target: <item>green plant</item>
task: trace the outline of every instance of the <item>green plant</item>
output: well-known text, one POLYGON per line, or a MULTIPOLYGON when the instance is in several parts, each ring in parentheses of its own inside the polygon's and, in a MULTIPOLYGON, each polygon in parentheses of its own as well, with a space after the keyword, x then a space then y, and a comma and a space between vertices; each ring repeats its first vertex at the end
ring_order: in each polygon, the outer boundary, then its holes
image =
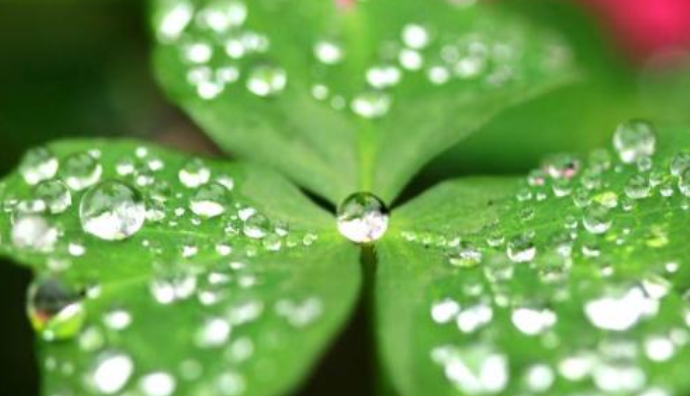
POLYGON ((421 167, 509 107, 577 81, 581 74, 567 41, 497 7, 459 2, 430 2, 421 8, 413 1, 377 0, 338 8, 330 2, 210 1, 160 0, 154 3, 155 65, 162 86, 222 148, 254 164, 195 158, 141 142, 118 140, 67 140, 29 151, 16 172, 2 181, 1 253, 33 268, 37 276, 29 294, 29 315, 40 336, 45 388, 48 394, 239 395, 280 395, 294 390, 347 319, 364 286, 371 286, 381 371, 380 392, 405 395, 484 394, 685 394, 690 388, 684 372, 690 358, 682 351, 689 339, 683 226, 690 204, 690 153, 677 149, 689 143, 681 127, 656 127, 640 120, 620 124, 612 148, 595 151, 588 156, 562 154, 550 157, 526 178, 466 178, 445 182, 407 203, 386 210, 421 167), (340 209, 335 214, 324 211, 274 170, 340 209))

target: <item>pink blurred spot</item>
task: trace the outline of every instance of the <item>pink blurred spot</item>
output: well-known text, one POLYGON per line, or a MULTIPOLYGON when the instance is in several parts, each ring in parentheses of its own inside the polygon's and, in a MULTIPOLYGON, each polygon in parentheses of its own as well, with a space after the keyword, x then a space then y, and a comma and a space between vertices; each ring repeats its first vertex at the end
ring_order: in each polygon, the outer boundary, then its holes
POLYGON ((336 3, 339 8, 351 8, 354 4, 356 0, 335 0, 336 3))
POLYGON ((606 28, 610 30, 619 44, 638 62, 643 62, 673 53, 690 50, 690 0, 577 0, 590 8, 599 16, 606 28))

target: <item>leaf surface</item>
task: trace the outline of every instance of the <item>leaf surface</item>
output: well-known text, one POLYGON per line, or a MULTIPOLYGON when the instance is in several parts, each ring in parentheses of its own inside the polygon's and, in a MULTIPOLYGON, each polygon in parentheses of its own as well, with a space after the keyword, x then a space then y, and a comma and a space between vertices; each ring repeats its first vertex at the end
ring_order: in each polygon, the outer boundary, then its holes
MULTIPOLYGON (((74 181, 69 159, 86 153, 103 171, 94 185, 80 191, 71 190, 72 203, 63 213, 51 214, 37 209, 42 201, 54 210, 56 202, 39 193, 41 186, 30 186, 17 171, 2 181, 1 253, 34 269, 39 299, 31 297, 32 319, 42 325, 39 333, 45 394, 111 394, 266 395, 285 394, 298 386, 347 317, 357 298, 360 280, 357 250, 337 235, 332 217, 315 206, 287 181, 264 168, 204 159, 194 159, 160 148, 130 141, 81 140, 57 142, 48 147, 59 167, 52 180, 74 181), (81 226, 91 195, 114 180, 142 193, 147 211, 144 226, 123 241, 102 240, 115 218, 106 216, 95 229, 81 226), (84 324, 61 310, 67 297, 85 312, 84 324), (54 311, 67 315, 62 321, 54 311)), ((130 207, 127 215, 131 225, 136 211, 130 207)))
POLYGON ((651 394, 683 395, 690 391, 690 380, 682 374, 690 361, 687 349, 690 322, 687 220, 688 215, 688 173, 683 177, 678 159, 686 155, 689 139, 685 128, 661 130, 655 154, 634 164, 622 163, 615 150, 593 152, 589 157, 561 156, 548 159, 526 179, 463 179, 445 182, 394 212, 390 234, 378 245, 377 304, 380 351, 396 389, 404 395, 500 394, 504 395, 651 394))
POLYGON ((518 17, 486 5, 464 5, 457 2, 433 1, 421 8, 416 1, 379 0, 338 7, 335 1, 274 2, 159 0, 153 10, 153 25, 158 41, 154 60, 160 82, 171 97, 224 149, 239 156, 272 165, 308 189, 336 203, 354 191, 372 191, 390 203, 411 178, 426 162, 468 135, 501 110, 575 79, 570 49, 553 33, 533 26, 518 17))

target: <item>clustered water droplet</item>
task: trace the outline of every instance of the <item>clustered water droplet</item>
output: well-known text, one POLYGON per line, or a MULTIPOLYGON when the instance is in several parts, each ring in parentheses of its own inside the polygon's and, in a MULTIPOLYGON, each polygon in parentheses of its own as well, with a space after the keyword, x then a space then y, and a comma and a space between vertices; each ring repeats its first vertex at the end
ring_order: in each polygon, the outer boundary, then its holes
POLYGON ((372 194, 364 192, 360 192, 349 196, 339 205, 337 213, 337 226, 340 233, 348 239, 356 243, 363 244, 374 242, 382 237, 387 232, 389 219, 387 209, 381 200, 372 194))

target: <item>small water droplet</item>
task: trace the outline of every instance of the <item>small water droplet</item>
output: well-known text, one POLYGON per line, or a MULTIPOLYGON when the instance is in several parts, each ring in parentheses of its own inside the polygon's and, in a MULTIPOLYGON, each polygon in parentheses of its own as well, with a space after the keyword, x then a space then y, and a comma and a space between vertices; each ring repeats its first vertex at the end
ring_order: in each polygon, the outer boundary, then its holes
POLYGON ((603 234, 610 228, 612 221, 609 208, 600 204, 594 204, 586 209, 582 222, 587 231, 593 234, 603 234))
POLYGON ((510 239, 507 245, 507 255, 511 261, 518 263, 527 262, 531 261, 535 258, 537 251, 536 245, 534 243, 531 236, 526 234, 522 234, 510 239))
POLYGON ((107 351, 100 354, 97 358, 88 378, 89 385, 98 393, 108 395, 112 395, 121 391, 129 381, 134 371, 134 364, 131 357, 121 352, 111 351, 107 351))
POLYGON ((68 187, 62 181, 56 180, 47 180, 38 184, 35 189, 36 196, 45 203, 47 208, 51 214, 59 214, 64 212, 72 206, 72 196, 68 187))
POLYGON ((366 91, 368 92, 361 93, 354 97, 351 103, 351 108, 354 113, 364 118, 371 119, 381 118, 387 114, 391 105, 391 99, 389 95, 383 92, 377 91, 366 91))
POLYGON ((211 171, 201 159, 196 158, 189 161, 179 170, 178 175, 180 181, 186 188, 196 188, 209 182, 211 175, 211 171))
POLYGON ((217 183, 212 183, 207 185, 200 187, 190 200, 190 208, 193 213, 199 216, 209 218, 213 218, 225 213, 228 202, 228 191, 226 187, 217 183))
POLYGON ((269 233, 271 229, 271 224, 269 219, 265 216, 261 214, 257 213, 253 213, 246 219, 244 223, 243 230, 244 235, 250 238, 256 239, 260 239, 265 237, 269 233))
POLYGON ((358 244, 369 243, 378 240, 384 235, 388 227, 389 218, 387 209, 381 200, 372 194, 366 192, 354 193, 348 197, 339 205, 337 213, 337 226, 340 233, 348 239, 358 244))
POLYGON ((19 170, 27 184, 34 185, 42 181, 52 179, 57 173, 59 165, 58 159, 54 155, 47 147, 37 147, 28 151, 23 157, 19 166, 19 170))
POLYGON ((92 186, 99 181, 102 173, 102 167, 99 161, 87 152, 81 152, 69 156, 64 160, 61 172, 67 185, 73 190, 80 191, 92 186))
POLYGON ((317 42, 314 48, 314 54, 317 59, 322 63, 329 65, 338 64, 343 58, 343 51, 339 44, 333 41, 329 40, 324 40, 317 42))
POLYGON ((146 210, 143 198, 139 191, 119 181, 109 180, 96 185, 83 195, 79 209, 81 224, 84 231, 101 239, 110 241, 121 240, 131 237, 143 227, 146 219, 146 210))
POLYGON ((145 396, 170 396, 175 392, 176 386, 176 381, 174 377, 166 372, 160 371, 158 372, 154 372, 144 375, 139 381, 139 387, 144 395, 145 396))
POLYGON ((288 76, 284 69, 278 67, 267 65, 262 65, 254 67, 251 71, 248 78, 246 84, 247 89, 256 96, 263 97, 275 96, 283 92, 288 82, 288 76))
POLYGON ((618 153, 621 160, 625 163, 633 163, 643 157, 648 157, 654 154, 656 143, 656 133, 654 128, 650 123, 640 120, 632 120, 627 122, 620 124, 616 130, 613 139, 614 147, 618 153))

